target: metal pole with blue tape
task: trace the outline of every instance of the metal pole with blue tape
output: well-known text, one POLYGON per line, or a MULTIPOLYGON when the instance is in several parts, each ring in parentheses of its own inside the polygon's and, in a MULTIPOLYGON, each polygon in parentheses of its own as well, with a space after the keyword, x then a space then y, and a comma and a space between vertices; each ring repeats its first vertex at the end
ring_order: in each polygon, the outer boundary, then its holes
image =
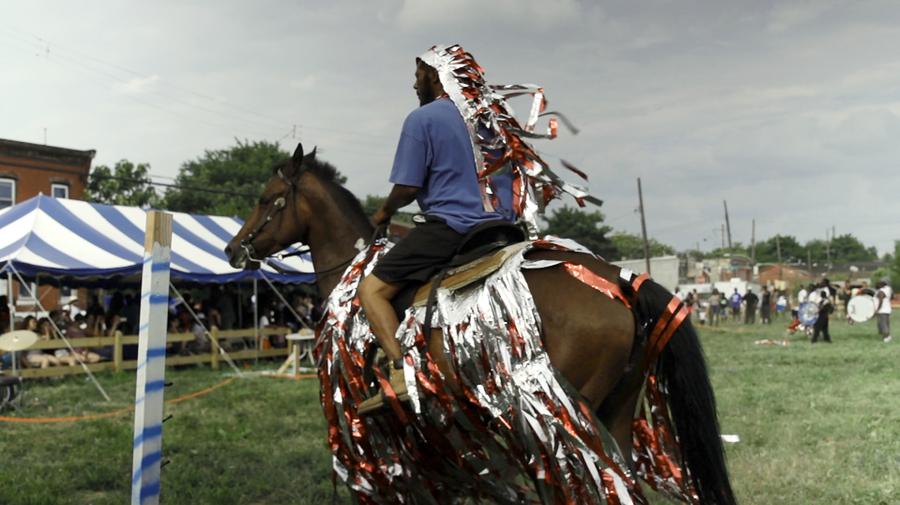
POLYGON ((132 492, 132 505, 155 505, 159 503, 162 450, 163 392, 165 384, 165 365, 172 226, 172 215, 157 211, 148 211, 145 232, 145 248, 142 278, 138 358, 136 383, 133 452, 132 492))

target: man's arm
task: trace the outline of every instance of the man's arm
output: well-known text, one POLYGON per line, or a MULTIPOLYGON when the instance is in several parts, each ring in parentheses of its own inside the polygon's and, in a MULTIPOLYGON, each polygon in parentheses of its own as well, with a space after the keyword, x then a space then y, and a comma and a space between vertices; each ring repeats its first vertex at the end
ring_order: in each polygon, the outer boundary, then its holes
POLYGON ((877 300, 876 307, 875 309, 876 313, 881 309, 882 305, 883 302, 886 297, 883 291, 879 290, 876 295, 877 300))
POLYGON ((381 208, 376 211, 371 218, 372 225, 378 226, 387 223, 396 212, 399 209, 413 202, 419 192, 420 188, 413 186, 395 184, 381 208))

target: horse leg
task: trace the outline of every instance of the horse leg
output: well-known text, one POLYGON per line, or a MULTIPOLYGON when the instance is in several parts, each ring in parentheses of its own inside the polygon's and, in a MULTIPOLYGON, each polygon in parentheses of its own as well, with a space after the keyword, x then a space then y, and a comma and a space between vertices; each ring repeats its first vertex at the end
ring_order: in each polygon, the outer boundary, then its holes
MULTIPOLYGON (((579 390, 616 441, 623 456, 629 462, 632 436, 632 418, 641 385, 626 374, 634 345, 635 324, 632 312, 623 304, 573 278, 560 268, 528 270, 526 276, 542 319, 544 343, 553 364, 571 384, 579 390)), ((583 254, 540 251, 530 253, 528 258, 560 260, 585 265, 593 272, 614 283, 618 282, 618 268, 583 254)))
POLYGON ((599 418, 615 440, 626 462, 631 462, 631 452, 633 439, 632 426, 641 388, 641 380, 633 380, 628 373, 616 386, 596 411, 599 418))

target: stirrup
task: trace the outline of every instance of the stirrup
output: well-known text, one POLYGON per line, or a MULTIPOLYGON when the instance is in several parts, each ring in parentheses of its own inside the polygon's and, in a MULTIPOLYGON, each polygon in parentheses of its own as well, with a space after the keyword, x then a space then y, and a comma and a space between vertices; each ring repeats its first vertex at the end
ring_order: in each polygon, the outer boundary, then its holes
MULTIPOLYGON (((389 380, 391 387, 397 396, 398 401, 403 402, 407 402, 410 398, 405 382, 404 373, 402 367, 396 369, 396 363, 391 369, 389 380)), ((358 415, 364 415, 371 414, 381 410, 387 406, 387 399, 382 391, 378 391, 375 395, 361 402, 358 407, 358 415)))

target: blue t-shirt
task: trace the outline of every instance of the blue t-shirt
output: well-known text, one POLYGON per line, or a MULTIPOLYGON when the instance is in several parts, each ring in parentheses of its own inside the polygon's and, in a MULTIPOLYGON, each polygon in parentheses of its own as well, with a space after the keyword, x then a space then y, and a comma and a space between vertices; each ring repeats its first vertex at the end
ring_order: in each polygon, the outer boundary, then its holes
POLYGON ((502 213, 485 211, 476 172, 470 135, 463 119, 453 102, 446 98, 441 98, 419 108, 410 113, 404 122, 390 178, 390 183, 421 188, 417 196, 417 201, 423 213, 441 218, 453 229, 463 235, 480 223, 503 218, 502 213))

